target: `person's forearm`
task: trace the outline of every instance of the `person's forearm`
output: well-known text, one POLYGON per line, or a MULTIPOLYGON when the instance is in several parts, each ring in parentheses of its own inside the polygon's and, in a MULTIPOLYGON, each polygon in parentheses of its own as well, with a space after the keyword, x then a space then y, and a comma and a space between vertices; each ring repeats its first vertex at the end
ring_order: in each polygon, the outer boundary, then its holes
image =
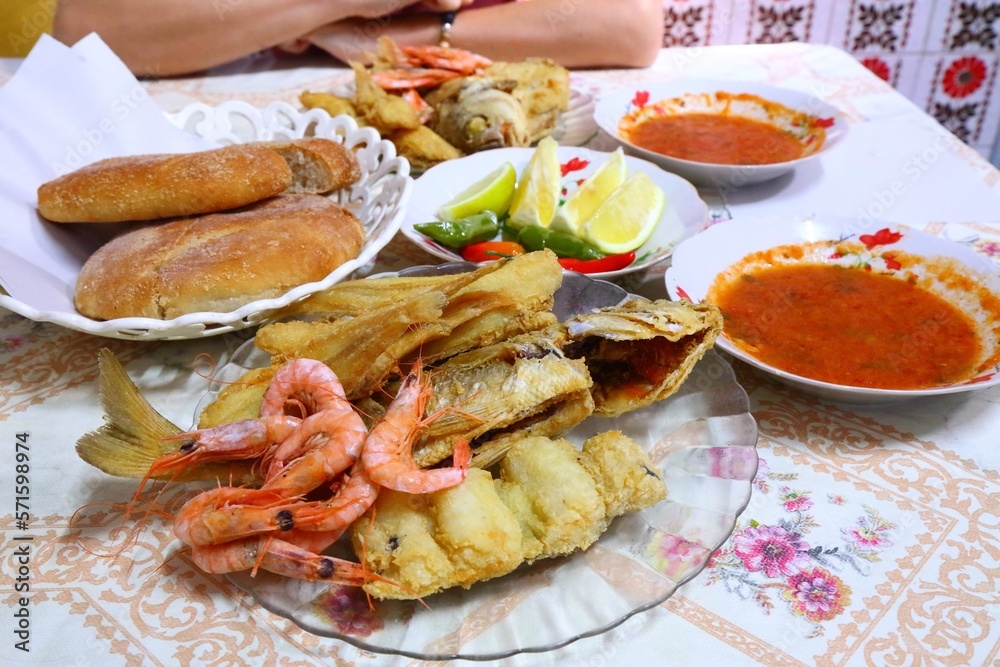
MULTIPOLYGON (((141 75, 165 76, 195 71, 222 64, 264 48, 297 38, 318 27, 360 13, 360 3, 349 0, 61 0, 56 14, 53 36, 69 45, 91 32, 97 32, 134 72, 141 75)), ((407 0, 384 0, 383 5, 406 6, 407 0)))
POLYGON ((567 67, 647 66, 654 60, 662 43, 663 19, 661 0, 622 0, 618 2, 600 2, 593 0, 531 0, 460 12, 451 30, 451 44, 495 59, 516 60, 531 56, 549 57, 567 67))

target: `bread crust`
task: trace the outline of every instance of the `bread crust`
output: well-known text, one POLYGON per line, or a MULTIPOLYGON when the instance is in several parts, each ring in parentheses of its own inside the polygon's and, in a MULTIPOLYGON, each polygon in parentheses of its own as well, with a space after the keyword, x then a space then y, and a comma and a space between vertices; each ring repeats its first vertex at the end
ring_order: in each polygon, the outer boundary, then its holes
POLYGON ((280 296, 295 286, 323 279, 337 267, 358 255, 365 237, 365 230, 353 214, 326 198, 315 194, 284 194, 239 210, 193 217, 131 230, 100 247, 82 267, 76 286, 75 299, 77 310, 87 317, 104 320, 136 316, 168 320, 192 312, 228 312, 255 300, 280 296))
POLYGON ((38 190, 38 210, 43 217, 54 222, 106 222, 139 221, 210 213, 245 206, 283 192, 292 185, 292 171, 280 155, 262 143, 235 145, 193 153, 141 155, 105 159, 43 184, 38 190))
POLYGON ((280 154, 292 170, 293 183, 288 192, 292 193, 303 192, 323 194, 348 187, 361 179, 361 170, 355 153, 342 144, 326 138, 316 137, 307 137, 283 142, 272 142, 265 144, 280 154))

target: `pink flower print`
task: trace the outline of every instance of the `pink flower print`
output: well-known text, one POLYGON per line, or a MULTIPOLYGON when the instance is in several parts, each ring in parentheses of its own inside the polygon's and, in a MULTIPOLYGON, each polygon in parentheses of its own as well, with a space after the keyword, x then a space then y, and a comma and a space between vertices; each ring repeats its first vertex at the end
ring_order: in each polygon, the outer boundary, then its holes
POLYGON ((701 545, 687 540, 679 536, 661 531, 654 531, 651 539, 644 549, 644 553, 653 568, 671 578, 676 579, 691 567, 705 561, 705 557, 707 549, 701 545))
POLYGON ((855 527, 843 528, 842 532, 847 542, 859 551, 879 551, 894 544, 887 534, 897 526, 884 520, 874 511, 866 507, 868 515, 857 520, 855 527))
POLYGON ((370 608, 367 599, 363 590, 357 587, 339 586, 331 589, 319 605, 326 616, 330 619, 340 633, 361 637, 368 637, 376 630, 382 630, 383 622, 370 608))
POLYGON ((21 347, 27 342, 27 338, 23 336, 10 336, 0 339, 0 347, 6 351, 14 351, 21 347))
POLYGON ((994 258, 1000 257, 1000 242, 988 241, 979 240, 973 244, 973 248, 977 251, 989 257, 994 258))
POLYGON ((790 602, 792 612, 813 622, 829 620, 840 614, 850 602, 851 589, 841 579, 821 568, 816 568, 794 574, 787 580, 785 590, 781 592, 782 597, 790 602))
POLYGON ((800 536, 779 526, 751 526, 733 538, 734 553, 742 560, 745 567, 750 572, 763 571, 767 577, 787 576, 808 562, 807 545, 802 541, 800 536))
POLYGON ((767 460, 763 458, 759 458, 757 471, 753 480, 753 486, 763 493, 769 493, 769 488, 768 484, 769 466, 767 460))
POLYGON ((838 494, 827 494, 828 501, 832 504, 839 505, 843 505, 846 503, 846 499, 842 496, 838 494))
POLYGON ((782 487, 781 492, 780 499, 785 510, 789 512, 802 512, 810 509, 813 505, 813 500, 807 495, 811 492, 805 491, 793 490, 788 487, 782 487))

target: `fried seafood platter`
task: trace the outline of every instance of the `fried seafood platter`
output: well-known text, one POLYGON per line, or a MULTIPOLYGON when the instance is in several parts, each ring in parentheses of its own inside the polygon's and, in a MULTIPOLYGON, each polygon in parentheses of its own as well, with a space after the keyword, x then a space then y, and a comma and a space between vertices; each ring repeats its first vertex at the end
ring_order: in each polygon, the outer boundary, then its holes
POLYGON ((332 115, 347 114, 357 119, 359 124, 372 126, 396 145, 398 153, 409 160, 414 172, 421 172, 441 162, 491 148, 526 147, 553 133, 560 114, 570 107, 569 71, 548 59, 530 58, 520 62, 497 62, 461 49, 433 46, 413 47, 396 45, 389 37, 381 37, 370 66, 351 62, 355 75, 353 94, 338 95, 328 92, 304 91, 299 98, 305 108, 323 108, 332 115))
POLYGON ((268 362, 226 385, 202 411, 196 430, 185 432, 155 412, 108 351, 102 352, 100 382, 106 424, 78 440, 77 451, 85 461, 112 475, 171 484, 202 482, 173 518, 173 529, 195 565, 210 573, 247 572, 358 588, 377 600, 420 600, 433 607, 436 594, 448 589, 474 587, 539 561, 590 549, 619 518, 652 506, 669 496, 660 465, 643 444, 613 426, 615 421, 673 396, 714 342, 723 322, 712 305, 628 298, 624 302, 557 318, 552 309, 564 277, 554 253, 540 250, 459 273, 377 278, 340 283, 287 309, 288 320, 261 328, 254 342, 268 362), (586 438, 567 438, 584 428, 586 438))

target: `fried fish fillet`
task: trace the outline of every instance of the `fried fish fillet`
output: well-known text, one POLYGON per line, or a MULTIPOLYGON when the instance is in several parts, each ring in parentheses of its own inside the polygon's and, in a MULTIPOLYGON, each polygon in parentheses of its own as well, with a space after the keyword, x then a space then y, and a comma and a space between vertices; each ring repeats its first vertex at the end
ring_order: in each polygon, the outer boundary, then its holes
POLYGON ((644 451, 621 432, 611 431, 586 440, 581 450, 568 441, 536 437, 518 440, 499 467, 497 480, 483 469, 471 469, 465 481, 457 487, 421 496, 391 491, 381 492, 370 514, 357 521, 350 530, 354 550, 367 569, 401 585, 373 582, 364 589, 375 597, 401 599, 426 596, 454 586, 470 587, 473 583, 508 574, 522 563, 567 554, 590 547, 619 515, 649 507, 667 496, 662 476, 644 451))

